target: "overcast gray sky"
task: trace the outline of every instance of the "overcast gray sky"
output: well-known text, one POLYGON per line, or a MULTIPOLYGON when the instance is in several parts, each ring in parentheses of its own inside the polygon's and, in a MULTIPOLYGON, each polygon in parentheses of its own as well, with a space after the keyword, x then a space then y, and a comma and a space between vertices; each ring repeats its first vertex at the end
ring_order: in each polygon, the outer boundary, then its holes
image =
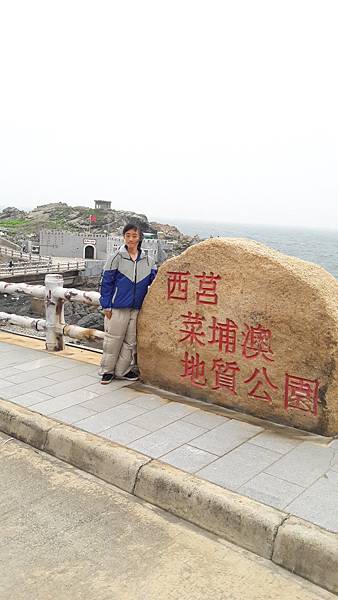
POLYGON ((85 0, 2 0, 0 12, 0 205, 30 208, 43 203, 60 201, 91 206, 94 198, 111 200, 114 207, 159 216, 238 222, 338 227, 338 155, 337 0, 121 0, 117 1, 85 0))

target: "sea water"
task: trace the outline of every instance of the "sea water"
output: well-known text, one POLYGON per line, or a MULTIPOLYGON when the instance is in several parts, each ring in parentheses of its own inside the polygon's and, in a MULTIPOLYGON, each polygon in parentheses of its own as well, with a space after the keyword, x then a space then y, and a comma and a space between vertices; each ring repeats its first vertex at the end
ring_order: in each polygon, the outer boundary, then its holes
POLYGON ((173 219, 170 221, 183 233, 189 235, 197 235, 202 239, 213 237, 235 237, 251 239, 262 243, 285 254, 318 264, 324 268, 338 279, 338 231, 333 230, 296 228, 292 227, 278 227, 263 225, 246 225, 215 222, 208 222, 173 219))

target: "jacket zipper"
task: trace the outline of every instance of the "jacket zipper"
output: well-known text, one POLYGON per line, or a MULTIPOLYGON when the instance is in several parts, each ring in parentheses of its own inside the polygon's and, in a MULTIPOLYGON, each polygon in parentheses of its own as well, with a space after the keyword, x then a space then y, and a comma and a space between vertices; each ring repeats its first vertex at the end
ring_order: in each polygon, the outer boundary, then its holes
POLYGON ((118 287, 116 287, 114 294, 112 298, 112 300, 111 304, 113 305, 114 302, 118 291, 118 287))
POLYGON ((134 282, 133 299, 133 303, 132 308, 135 308, 135 304, 136 290, 136 286, 137 268, 137 258, 134 263, 134 282))

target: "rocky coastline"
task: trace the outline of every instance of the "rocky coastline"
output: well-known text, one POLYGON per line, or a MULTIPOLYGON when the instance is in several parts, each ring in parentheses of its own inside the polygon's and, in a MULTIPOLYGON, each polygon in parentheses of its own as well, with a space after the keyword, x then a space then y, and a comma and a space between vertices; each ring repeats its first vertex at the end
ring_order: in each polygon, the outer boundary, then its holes
MULTIPOLYGON (((89 228, 92 233, 104 233, 108 235, 121 235, 124 225, 131 221, 139 225, 142 231, 152 235, 172 242, 171 250, 168 256, 178 255, 190 246, 201 240, 197 237, 184 235, 173 225, 150 221, 146 215, 124 210, 112 209, 101 209, 79 206, 71 206, 65 203, 60 202, 36 206, 32 211, 21 210, 15 207, 7 207, 0 211, 0 246, 4 246, 9 249, 21 250, 28 242, 39 244, 39 233, 41 229, 54 229, 73 232, 88 232, 89 228)), ((0 311, 24 316, 45 318, 45 313, 42 301, 22 295, 0 295, 0 311)), ((98 307, 91 307, 78 303, 65 302, 65 321, 69 324, 76 324, 83 327, 103 330, 103 317, 98 307)), ((99 290, 99 278, 91 277, 86 280, 85 284, 73 286, 81 289, 88 289, 99 290)), ((41 337, 45 335, 41 332, 28 331, 16 326, 7 326, 5 330, 41 337)), ((0 253, 0 262, 8 262, 8 255, 0 253)), ((97 343, 88 342, 89 346, 98 347, 97 343)), ((19 257, 16 261, 21 262, 19 257)))

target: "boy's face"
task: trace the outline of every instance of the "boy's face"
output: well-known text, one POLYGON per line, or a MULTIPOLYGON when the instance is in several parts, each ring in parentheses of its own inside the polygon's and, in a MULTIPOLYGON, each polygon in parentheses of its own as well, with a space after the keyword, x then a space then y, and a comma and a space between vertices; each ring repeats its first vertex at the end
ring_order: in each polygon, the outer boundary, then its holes
POLYGON ((138 243, 140 240, 140 236, 138 231, 133 229, 127 231, 124 235, 124 239, 125 243, 130 249, 134 249, 137 247, 138 243))

